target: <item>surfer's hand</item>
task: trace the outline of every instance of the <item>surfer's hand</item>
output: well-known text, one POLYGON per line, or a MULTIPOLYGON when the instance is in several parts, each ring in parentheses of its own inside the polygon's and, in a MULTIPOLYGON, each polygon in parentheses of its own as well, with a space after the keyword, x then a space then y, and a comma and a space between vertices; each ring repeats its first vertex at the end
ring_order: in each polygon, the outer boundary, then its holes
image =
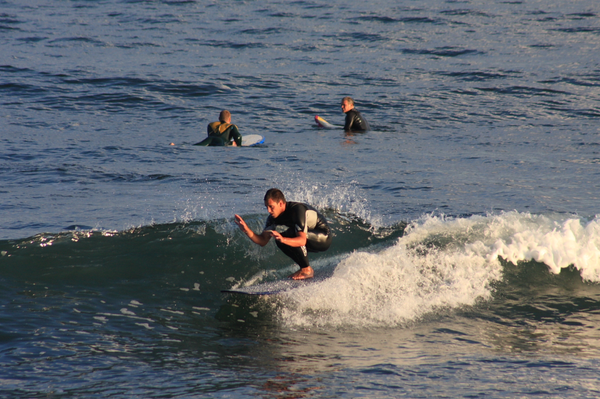
POLYGON ((236 214, 235 215, 235 223, 239 226, 242 231, 246 233, 248 229, 248 227, 242 217, 236 214))
POLYGON ((276 239, 276 240, 281 242, 281 240, 283 237, 280 233, 274 230, 270 232, 272 237, 276 239))

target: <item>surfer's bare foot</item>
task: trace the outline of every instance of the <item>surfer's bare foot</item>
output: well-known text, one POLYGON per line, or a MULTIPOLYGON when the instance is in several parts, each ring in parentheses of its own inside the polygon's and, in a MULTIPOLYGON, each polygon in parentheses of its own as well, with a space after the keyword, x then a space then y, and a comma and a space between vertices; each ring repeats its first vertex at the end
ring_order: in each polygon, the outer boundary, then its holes
POLYGON ((308 266, 309 267, 302 268, 297 272, 288 277, 295 280, 299 280, 313 278, 314 274, 314 269, 313 271, 312 267, 308 266))

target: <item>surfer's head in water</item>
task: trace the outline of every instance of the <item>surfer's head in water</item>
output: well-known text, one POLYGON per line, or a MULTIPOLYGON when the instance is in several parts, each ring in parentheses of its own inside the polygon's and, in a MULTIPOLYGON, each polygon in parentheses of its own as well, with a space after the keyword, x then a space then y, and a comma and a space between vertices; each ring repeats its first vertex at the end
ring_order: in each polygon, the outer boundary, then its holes
POLYGON ((349 98, 348 96, 343 98, 341 103, 341 107, 344 113, 346 113, 351 110, 354 109, 354 101, 350 96, 349 98))
POLYGON ((231 115, 230 111, 226 110, 222 110, 219 116, 219 121, 222 123, 231 123, 231 115))

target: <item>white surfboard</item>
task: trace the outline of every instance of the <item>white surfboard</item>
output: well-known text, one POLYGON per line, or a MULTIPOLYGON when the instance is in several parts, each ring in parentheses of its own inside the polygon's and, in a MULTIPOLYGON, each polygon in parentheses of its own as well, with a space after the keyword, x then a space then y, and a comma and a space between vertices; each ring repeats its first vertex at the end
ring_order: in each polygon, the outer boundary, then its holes
POLYGON ((264 143, 265 139, 263 136, 256 134, 252 134, 250 135, 246 135, 242 136, 242 146, 253 146, 257 145, 262 144, 264 143))
MULTIPOLYGON (((256 134, 249 134, 251 135, 246 135, 242 136, 242 145, 243 147, 254 146, 262 144, 265 142, 265 138, 263 136, 256 134)), ((192 145, 197 146, 204 146, 207 139, 204 139, 204 140, 198 143, 192 145)), ((171 147, 175 145, 175 143, 170 143, 171 147)))
POLYGON ((323 128, 334 129, 338 129, 343 127, 341 126, 335 125, 328 122, 323 118, 317 115, 316 117, 315 115, 315 121, 318 126, 323 128))
POLYGON ((304 286, 322 281, 330 277, 328 274, 322 274, 310 279, 298 280, 288 279, 290 278, 255 285, 222 290, 223 293, 238 294, 259 296, 270 295, 275 295, 304 286))

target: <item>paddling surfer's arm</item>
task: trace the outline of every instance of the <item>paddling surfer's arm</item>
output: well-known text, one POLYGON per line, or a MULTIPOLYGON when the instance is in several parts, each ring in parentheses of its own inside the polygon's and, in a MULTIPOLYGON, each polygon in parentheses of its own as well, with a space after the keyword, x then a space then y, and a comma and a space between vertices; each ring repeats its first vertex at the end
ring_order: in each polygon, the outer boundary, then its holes
POLYGON ((255 243, 261 246, 265 246, 269 241, 272 235, 272 232, 267 230, 263 231, 261 234, 257 234, 251 229, 250 229, 242 218, 242 217, 236 214, 235 217, 235 222, 244 233, 255 243))
POLYGON ((231 139, 233 139, 233 146, 241 147, 242 145, 242 136, 239 131, 236 125, 232 125, 232 130, 230 136, 231 139))

